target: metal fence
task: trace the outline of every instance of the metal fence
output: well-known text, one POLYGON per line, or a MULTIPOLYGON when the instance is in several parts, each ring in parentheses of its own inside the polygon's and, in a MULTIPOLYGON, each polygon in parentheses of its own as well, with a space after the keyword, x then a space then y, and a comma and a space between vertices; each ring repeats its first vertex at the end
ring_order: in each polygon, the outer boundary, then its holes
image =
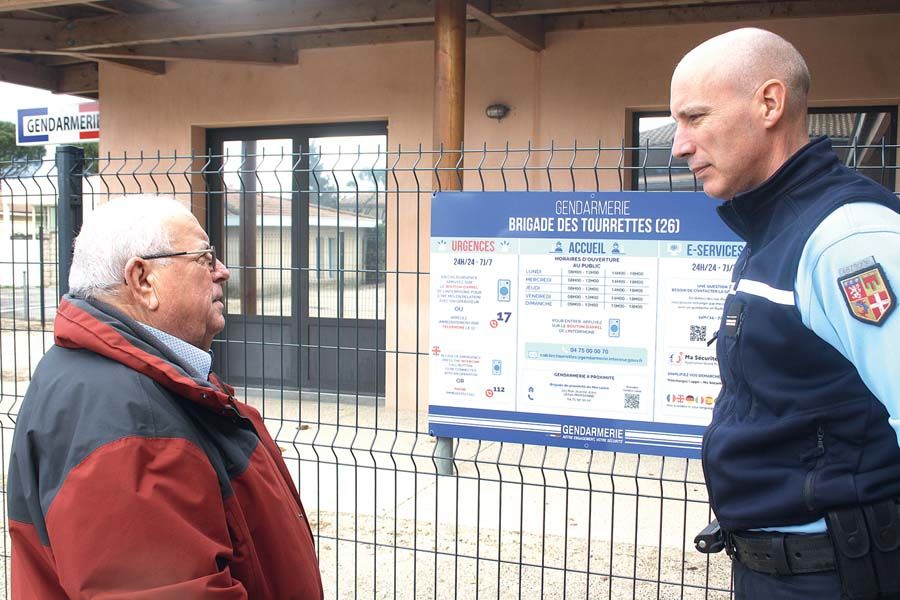
MULTIPOLYGON (((410 148, 341 148, 304 153, 193 155, 150 153, 102 158, 60 168, 53 160, 36 163, 0 162, 3 217, 0 226, 0 434, 4 475, 15 419, 34 366, 52 342, 52 324, 59 291, 57 248, 59 214, 80 200, 87 211, 111 197, 136 193, 167 194, 189 203, 206 227, 232 275, 227 287, 227 326, 214 343, 216 367, 225 380, 238 384, 237 396, 260 409, 288 464, 310 516, 328 598, 640 598, 731 598, 731 568, 725 555, 703 556, 692 550, 692 537, 711 519, 700 462, 693 460, 457 439, 450 454, 428 432, 428 319, 430 194, 439 179, 469 191, 586 191, 696 188, 687 168, 671 161, 652 163, 663 149, 571 144, 564 147, 472 149, 457 153, 410 148), (59 202, 61 180, 81 171, 77 181, 59 202)), ((854 146, 843 153, 849 164, 874 172, 894 186, 896 146, 854 146), (856 156, 867 156, 868 163, 855 165, 856 156)), ((9 598, 9 537, 3 535, 1 587, 9 598)))

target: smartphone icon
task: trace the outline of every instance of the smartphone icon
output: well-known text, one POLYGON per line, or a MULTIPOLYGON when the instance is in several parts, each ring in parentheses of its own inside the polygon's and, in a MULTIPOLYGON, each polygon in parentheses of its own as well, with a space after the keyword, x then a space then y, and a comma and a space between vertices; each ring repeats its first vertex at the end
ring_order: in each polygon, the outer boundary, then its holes
POLYGON ((510 289, 511 283, 509 279, 498 279, 497 297, 498 301, 503 302, 509 302, 511 297, 511 291, 510 289))
POLYGON ((502 374, 502 360, 493 359, 492 362, 492 375, 498 376, 502 374))
POLYGON ((609 337, 619 337, 621 328, 620 323, 620 319, 616 318, 610 318, 608 328, 609 337))

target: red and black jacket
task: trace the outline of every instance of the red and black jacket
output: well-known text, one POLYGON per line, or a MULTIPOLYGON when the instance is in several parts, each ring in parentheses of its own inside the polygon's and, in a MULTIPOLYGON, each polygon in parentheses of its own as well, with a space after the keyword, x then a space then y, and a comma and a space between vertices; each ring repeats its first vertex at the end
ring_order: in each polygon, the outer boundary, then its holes
POLYGON ((8 503, 12 553, 12 599, 195 600, 319 600, 323 595, 310 525, 288 471, 257 410, 234 401, 233 390, 211 374, 209 382, 191 377, 168 350, 127 317, 106 306, 66 296, 60 304, 55 324, 55 344, 37 366, 17 419, 9 471, 8 503))

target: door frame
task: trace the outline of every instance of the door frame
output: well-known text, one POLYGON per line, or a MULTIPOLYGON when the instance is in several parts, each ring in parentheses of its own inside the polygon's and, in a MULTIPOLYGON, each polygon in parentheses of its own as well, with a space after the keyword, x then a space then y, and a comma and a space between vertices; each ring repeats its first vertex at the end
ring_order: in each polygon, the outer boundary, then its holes
MULTIPOLYGON (((384 121, 367 121, 362 122, 210 128, 206 132, 206 144, 209 155, 207 170, 207 193, 209 197, 206 227, 213 245, 224 248, 225 222, 225 195, 221 178, 215 175, 223 168, 223 150, 225 141, 247 141, 269 139, 291 139, 292 162, 300 158, 293 166, 291 201, 291 265, 291 316, 248 315, 243 311, 239 314, 226 314, 226 340, 222 356, 215 356, 216 368, 228 365, 228 344, 242 341, 245 354, 248 348, 246 332, 251 329, 265 329, 281 324, 283 344, 295 344, 300 348, 296 369, 284 369, 280 387, 331 392, 352 392, 382 396, 384 392, 384 315, 379 319, 316 317, 309 314, 309 271, 313 268, 309 262, 310 173, 309 154, 309 138, 380 135, 388 136, 388 123, 384 121), (338 331, 349 321, 355 321, 354 327, 375 328, 375 351, 380 359, 375 362, 383 371, 376 374, 374 389, 356 390, 343 389, 339 381, 323 386, 322 363, 317 363, 317 369, 309 368, 313 360, 329 355, 320 349, 322 328, 330 327, 338 331), (244 340, 228 339, 238 323, 244 335, 244 340), (319 332, 318 339, 310 339, 314 330, 319 332)), ((258 385, 274 383, 269 377, 256 377, 226 372, 222 375, 239 385, 258 385)), ((333 352, 330 360, 340 361, 340 352, 333 352)))

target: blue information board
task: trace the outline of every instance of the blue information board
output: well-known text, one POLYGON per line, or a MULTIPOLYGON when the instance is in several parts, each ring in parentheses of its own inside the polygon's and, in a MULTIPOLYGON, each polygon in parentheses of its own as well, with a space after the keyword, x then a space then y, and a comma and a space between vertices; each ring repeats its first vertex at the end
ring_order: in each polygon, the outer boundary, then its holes
POLYGON ((714 350, 706 344, 718 326, 722 304, 729 290, 732 267, 744 244, 715 215, 717 202, 700 193, 580 192, 481 193, 449 192, 434 194, 431 215, 429 421, 432 435, 697 458, 720 384, 714 350))

